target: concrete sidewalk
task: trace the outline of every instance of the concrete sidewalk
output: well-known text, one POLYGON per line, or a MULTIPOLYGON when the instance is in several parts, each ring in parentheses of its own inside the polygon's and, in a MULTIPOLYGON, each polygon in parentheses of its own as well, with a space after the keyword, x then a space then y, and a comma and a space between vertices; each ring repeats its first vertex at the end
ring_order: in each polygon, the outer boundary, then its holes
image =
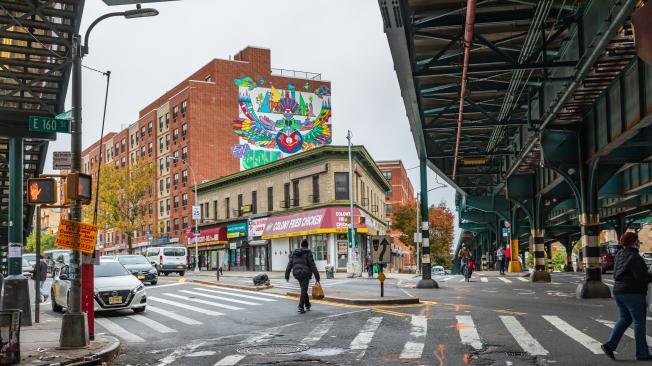
POLYGON ((55 317, 42 313, 40 316, 40 323, 35 323, 31 326, 21 326, 20 337, 21 365, 64 365, 73 364, 85 361, 97 360, 99 365, 103 362, 109 363, 117 356, 120 350, 120 342, 117 338, 105 335, 97 336, 86 348, 76 349, 58 349, 61 324, 61 317, 55 317))
MULTIPOLYGON (((224 271, 220 276, 220 278, 229 278, 233 277, 240 278, 252 278, 260 273, 266 273, 270 279, 284 279, 285 271, 224 271)), ((214 279, 216 278, 216 271, 201 271, 198 273, 191 271, 187 271, 185 276, 190 277, 196 276, 207 277, 214 279)), ((413 278, 418 275, 407 273, 395 273, 385 272, 386 277, 389 279, 408 279, 413 278)), ((343 279, 350 278, 349 274, 340 272, 336 272, 334 275, 335 279, 343 279)), ((357 278, 367 278, 366 272, 362 272, 362 277, 354 277, 357 278)), ((320 272, 320 276, 325 279, 326 277, 325 272, 320 272)), ((374 278, 377 278, 378 273, 374 273, 374 278)))

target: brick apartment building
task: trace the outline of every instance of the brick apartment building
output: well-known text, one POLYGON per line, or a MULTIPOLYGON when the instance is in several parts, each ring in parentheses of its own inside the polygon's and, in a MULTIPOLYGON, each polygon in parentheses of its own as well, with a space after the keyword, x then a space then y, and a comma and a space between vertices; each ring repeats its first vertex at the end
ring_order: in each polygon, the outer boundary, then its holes
MULTIPOLYGON (((294 87, 307 90, 319 89, 320 95, 330 97, 330 82, 321 80, 321 75, 297 71, 271 69, 271 52, 267 49, 247 47, 228 60, 214 59, 143 108, 140 112, 138 120, 120 132, 106 134, 101 149, 98 140, 83 151, 82 164, 85 173, 96 174, 98 170, 100 151, 105 151, 102 163, 115 164, 124 168, 138 159, 144 159, 156 165, 156 178, 152 188, 147 219, 148 225, 135 235, 133 246, 136 252, 142 252, 146 246, 173 243, 186 243, 186 234, 193 226, 191 210, 194 203, 193 186, 195 179, 197 184, 237 172, 248 166, 241 161, 242 156, 233 156, 237 146, 242 146, 243 140, 234 130, 234 124, 241 116, 241 102, 243 90, 258 91, 257 85, 268 87, 276 94, 294 98, 294 87)), ((115 230, 109 228, 100 232, 99 237, 103 254, 121 253, 125 250, 126 236, 115 230)), ((275 160, 281 157, 279 153, 260 153, 247 148, 250 162, 258 157, 258 163, 273 155, 275 160)), ((301 110, 306 112, 305 101, 301 99, 301 110)), ((330 113, 330 98, 325 98, 327 107, 330 113)), ((297 92, 298 97, 305 92, 297 92)))
MULTIPOLYGON (((393 161, 376 161, 378 167, 391 185, 391 189, 388 193, 386 199, 386 207, 385 211, 387 219, 392 220, 392 209, 394 205, 398 204, 402 205, 415 202, 413 186, 410 181, 405 168, 401 160, 395 160, 393 161)), ((398 255, 393 256, 393 269, 399 271, 407 271, 415 268, 415 255, 414 248, 409 248, 399 241, 400 232, 393 230, 388 230, 389 234, 394 238, 394 249, 398 255)))

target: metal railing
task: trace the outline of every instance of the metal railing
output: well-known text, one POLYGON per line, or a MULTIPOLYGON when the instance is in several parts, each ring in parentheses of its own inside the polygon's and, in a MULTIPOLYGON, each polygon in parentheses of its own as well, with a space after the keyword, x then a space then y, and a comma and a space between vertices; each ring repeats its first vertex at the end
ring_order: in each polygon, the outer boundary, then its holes
POLYGON ((270 73, 273 75, 287 77, 303 79, 312 80, 321 80, 321 73, 314 73, 301 71, 284 69, 272 68, 270 73))

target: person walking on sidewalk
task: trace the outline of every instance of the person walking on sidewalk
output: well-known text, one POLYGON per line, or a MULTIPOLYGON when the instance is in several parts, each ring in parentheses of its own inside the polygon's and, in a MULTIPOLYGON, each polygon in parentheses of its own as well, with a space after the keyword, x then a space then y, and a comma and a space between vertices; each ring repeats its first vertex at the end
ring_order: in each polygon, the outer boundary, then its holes
MULTIPOLYGON (((44 258, 40 258, 42 259, 36 265, 40 266, 39 267, 39 278, 34 277, 34 279, 39 281, 39 300, 40 302, 44 302, 48 297, 44 289, 44 284, 47 278, 47 263, 44 258)), ((36 274, 36 271, 33 272, 36 274)))
POLYGON ((303 314, 307 311, 310 311, 311 305, 309 300, 308 291, 309 282, 313 274, 314 274, 316 282, 320 282, 320 276, 315 264, 314 258, 312 253, 308 247, 308 243, 307 239, 303 239, 300 244, 300 248, 294 250, 291 256, 285 272, 285 277, 286 281, 289 281, 290 271, 300 284, 300 299, 298 307, 298 312, 303 314))
POLYGON ((373 259, 371 254, 368 254, 366 258, 368 275, 369 278, 373 278, 373 259))
POLYGON ((636 360, 651 360, 646 339, 646 318, 647 310, 646 301, 648 285, 652 278, 643 259, 639 253, 639 242, 637 233, 627 232, 620 237, 620 244, 623 248, 616 254, 614 266, 614 281, 613 293, 619 312, 619 318, 613 329, 607 342, 600 346, 606 355, 615 360, 614 353, 622 336, 633 322, 636 347, 636 360))
POLYGON ((498 249, 496 253, 496 256, 499 267, 499 271, 500 275, 504 275, 505 273, 505 250, 503 246, 501 245, 498 249))

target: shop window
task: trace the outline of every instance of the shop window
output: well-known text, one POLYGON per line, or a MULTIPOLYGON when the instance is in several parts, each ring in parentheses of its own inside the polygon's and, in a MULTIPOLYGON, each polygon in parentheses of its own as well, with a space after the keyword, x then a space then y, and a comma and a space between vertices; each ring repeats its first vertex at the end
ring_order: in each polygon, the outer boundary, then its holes
POLYGON ((349 189, 348 185, 349 181, 348 173, 340 172, 335 172, 335 200, 349 200, 349 189))
POLYGON ((312 250, 315 260, 327 260, 328 250, 328 234, 320 234, 318 235, 311 235, 308 237, 311 251, 312 250))
POLYGON ((268 187, 267 190, 267 210, 270 212, 274 211, 273 210, 273 187, 268 187))

